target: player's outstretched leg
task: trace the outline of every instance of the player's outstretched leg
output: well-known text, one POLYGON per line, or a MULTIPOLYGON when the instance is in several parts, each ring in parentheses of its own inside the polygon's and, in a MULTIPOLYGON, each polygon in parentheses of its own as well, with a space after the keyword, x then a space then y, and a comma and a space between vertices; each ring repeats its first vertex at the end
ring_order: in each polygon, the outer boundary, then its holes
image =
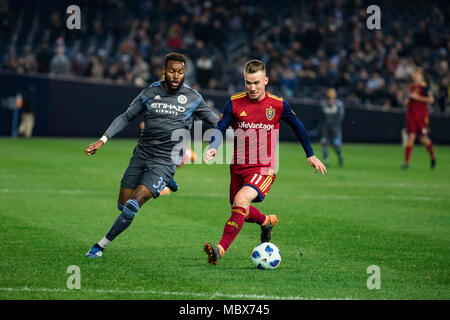
POLYGON ((97 243, 92 246, 90 250, 86 253, 86 257, 91 258, 98 258, 102 256, 104 250, 115 238, 129 227, 140 208, 144 203, 152 197, 152 193, 143 185, 139 185, 131 197, 126 203, 123 207, 118 201, 118 210, 122 209, 121 213, 113 224, 111 228, 108 232, 104 238, 97 243))
POLYGON ((134 199, 129 199, 123 208, 120 215, 119 215, 109 231, 103 239, 97 243, 93 245, 91 249, 86 253, 86 257, 91 258, 97 258, 102 256, 103 251, 110 242, 114 240, 117 236, 128 228, 132 222, 136 214, 139 210, 140 206, 138 201, 134 199))
POLYGON ((215 248, 210 243, 206 243, 204 247, 204 251, 208 256, 208 262, 213 265, 215 265, 220 257, 222 257, 231 244, 237 236, 242 228, 245 221, 246 210, 244 207, 236 206, 232 206, 231 215, 224 227, 222 237, 219 243, 215 248))

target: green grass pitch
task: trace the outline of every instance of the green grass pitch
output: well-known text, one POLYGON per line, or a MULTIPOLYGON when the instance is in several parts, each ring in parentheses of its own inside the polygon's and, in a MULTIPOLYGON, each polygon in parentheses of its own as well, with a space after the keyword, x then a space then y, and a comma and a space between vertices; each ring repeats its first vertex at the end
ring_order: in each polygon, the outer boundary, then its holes
MULTIPOLYGON (((277 214, 280 221, 271 240, 280 248, 282 256, 280 267, 273 271, 261 271, 254 268, 250 257, 252 248, 259 243, 259 226, 247 223, 227 253, 215 268, 209 265, 202 248, 205 241, 218 242, 230 213, 228 199, 229 169, 227 165, 187 165, 177 171, 175 177, 180 186, 179 192, 147 202, 138 213, 132 225, 111 244, 100 259, 88 260, 84 255, 91 245, 103 237, 119 213, 116 204, 120 180, 137 140, 116 139, 111 141, 94 156, 88 157, 83 152, 92 139, 47 139, 15 140, 1 138, 0 147, 0 299, 310 299, 450 299, 450 147, 435 146, 438 162, 435 170, 429 169, 429 158, 424 147, 418 145, 413 151, 410 170, 400 170, 404 152, 400 145, 380 145, 348 144, 343 147, 345 166, 339 169, 334 153, 330 150, 331 164, 325 177, 313 173, 313 169, 307 166, 303 151, 297 143, 280 144, 280 169, 275 182, 264 202, 256 206, 263 212, 277 214), (67 288, 67 268, 72 265, 80 267, 81 289, 67 288), (369 290, 367 268, 374 264, 380 268, 381 288, 369 290)), ((320 145, 314 144, 314 151, 321 158, 320 145)))

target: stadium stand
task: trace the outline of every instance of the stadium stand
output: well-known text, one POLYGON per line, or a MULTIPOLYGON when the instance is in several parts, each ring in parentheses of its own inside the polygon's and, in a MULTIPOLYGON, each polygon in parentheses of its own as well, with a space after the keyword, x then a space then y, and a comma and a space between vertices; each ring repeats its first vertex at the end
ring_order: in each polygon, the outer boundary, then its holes
POLYGON ((261 59, 268 64, 271 80, 269 90, 284 96, 315 98, 323 97, 326 87, 335 86, 348 107, 353 104, 380 105, 388 109, 402 106, 410 71, 417 65, 425 70, 427 80, 436 99, 431 112, 441 114, 448 111, 450 30, 450 10, 447 1, 415 1, 413 5, 406 1, 383 1, 380 5, 382 12, 381 30, 367 30, 366 25, 368 2, 359 0, 284 1, 156 0, 129 1, 109 0, 77 1, 82 15, 81 30, 67 30, 65 10, 74 1, 40 0, 2 0, 0 4, 0 69, 13 70, 18 73, 47 73, 56 77, 84 77, 92 81, 142 86, 159 78, 162 56, 169 51, 183 51, 189 58, 186 79, 195 88, 234 91, 242 85, 242 64, 251 57, 261 59))

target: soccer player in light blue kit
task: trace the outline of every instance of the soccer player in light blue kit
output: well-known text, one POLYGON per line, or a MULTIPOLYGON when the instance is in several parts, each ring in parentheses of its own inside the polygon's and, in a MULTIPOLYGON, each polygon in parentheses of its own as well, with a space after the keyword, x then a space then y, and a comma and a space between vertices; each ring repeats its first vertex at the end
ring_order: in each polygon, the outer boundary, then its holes
POLYGON ((339 166, 343 166, 343 159, 341 147, 342 143, 342 124, 345 114, 343 102, 336 98, 337 94, 335 88, 328 88, 326 94, 326 100, 323 100, 320 105, 321 115, 322 113, 321 122, 321 141, 323 153, 323 159, 326 166, 329 166, 328 153, 328 144, 332 145, 338 157, 339 166))
POLYGON ((119 116, 113 121, 100 140, 89 145, 85 151, 88 156, 95 154, 108 140, 121 131, 139 115, 144 113, 144 128, 122 179, 118 200, 118 208, 121 212, 107 234, 87 252, 86 257, 95 258, 101 257, 105 248, 121 233, 130 225, 139 210, 145 202, 152 198, 157 198, 166 185, 173 190, 174 186, 173 176, 177 166, 182 162, 184 149, 180 142, 172 140, 172 132, 181 129, 190 132, 194 115, 198 118, 215 127, 219 118, 206 104, 203 98, 199 93, 183 83, 186 59, 181 53, 171 53, 165 56, 165 63, 163 68, 164 80, 153 83, 136 97, 125 112, 119 116))

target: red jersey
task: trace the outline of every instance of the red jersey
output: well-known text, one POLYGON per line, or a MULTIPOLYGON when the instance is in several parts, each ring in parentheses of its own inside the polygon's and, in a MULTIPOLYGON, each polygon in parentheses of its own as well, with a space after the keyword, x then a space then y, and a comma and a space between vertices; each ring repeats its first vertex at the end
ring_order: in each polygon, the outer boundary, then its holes
MULTIPOLYGON (((406 128, 408 133, 415 133, 421 135, 426 135, 429 131, 429 116, 428 107, 427 103, 421 102, 410 98, 408 102, 408 109, 406 115, 406 128)), ((424 82, 419 84, 411 84, 408 88, 409 92, 413 92, 416 91, 420 96, 427 97, 428 95, 428 89, 424 82)))
POLYGON ((280 121, 283 111, 283 99, 266 92, 264 99, 260 101, 254 101, 249 98, 247 92, 243 92, 234 95, 230 98, 232 106, 232 120, 231 125, 234 131, 235 136, 234 141, 234 153, 232 166, 241 169, 251 167, 269 167, 275 170, 276 162, 276 151, 280 121))
MULTIPOLYGON (((407 112, 418 116, 424 117, 428 117, 428 107, 427 103, 421 102, 410 98, 408 102, 408 108, 407 112)), ((427 97, 428 95, 428 88, 427 88, 425 83, 421 83, 419 84, 410 84, 408 87, 408 91, 412 93, 412 92, 416 91, 420 96, 427 97)))
MULTIPOLYGON (((278 135, 280 123, 280 119, 285 120, 293 129, 298 139, 301 143, 308 158, 314 154, 306 130, 289 105, 284 99, 266 92, 264 98, 260 101, 254 101, 249 98, 247 92, 241 92, 232 96, 225 106, 219 119, 217 127, 222 133, 222 140, 224 135, 226 128, 231 125, 234 131, 234 151, 233 162, 231 165, 231 170, 242 170, 248 168, 265 168, 269 173, 276 169, 277 163, 276 159, 277 155, 276 151, 278 143, 278 135)), ((221 138, 217 140, 211 139, 210 147, 217 149, 221 142, 221 138)))

